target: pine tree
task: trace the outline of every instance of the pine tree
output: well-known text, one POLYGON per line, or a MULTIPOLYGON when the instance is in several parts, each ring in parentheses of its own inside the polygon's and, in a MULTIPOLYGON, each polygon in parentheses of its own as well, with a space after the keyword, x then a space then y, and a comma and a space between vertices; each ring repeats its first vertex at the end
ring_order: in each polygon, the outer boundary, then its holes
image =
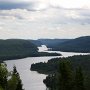
POLYGON ((13 68, 13 71, 11 79, 9 81, 9 90, 23 90, 22 88, 23 84, 22 86, 22 81, 21 81, 19 73, 18 74, 17 70, 15 65, 13 68))
POLYGON ((17 75, 18 73, 15 65, 13 68, 13 75, 17 75))
POLYGON ((69 61, 62 61, 60 62, 59 73, 59 89, 57 90, 72 90, 73 86, 72 88, 73 85, 72 82, 73 81, 72 78, 73 78, 72 74, 72 70, 71 65, 69 61))
POLYGON ((22 88, 22 84, 21 80, 19 80, 17 86, 16 90, 24 90, 22 88))
POLYGON ((13 76, 14 74, 17 78, 17 82, 18 80, 16 90, 23 90, 22 85, 22 81, 21 81, 19 73, 18 74, 17 70, 15 65, 13 68, 13 76))
POLYGON ((83 73, 81 67, 79 67, 76 69, 75 82, 75 86, 76 90, 85 90, 84 83, 84 78, 83 73))
POLYGON ((5 64, 0 64, 0 86, 4 89, 6 90, 7 88, 7 81, 8 71, 5 64))

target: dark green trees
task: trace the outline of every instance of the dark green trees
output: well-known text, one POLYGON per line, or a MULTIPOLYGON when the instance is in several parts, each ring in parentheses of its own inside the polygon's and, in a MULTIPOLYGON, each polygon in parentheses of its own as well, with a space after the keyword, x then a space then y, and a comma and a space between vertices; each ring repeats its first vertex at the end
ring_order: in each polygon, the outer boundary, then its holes
POLYGON ((84 83, 84 78, 83 73, 81 67, 78 67, 76 70, 75 80, 75 84, 76 90, 85 90, 84 83))
POLYGON ((23 90, 22 87, 22 83, 20 79, 19 78, 16 90, 23 90))
POLYGON ((6 90, 7 88, 7 83, 8 71, 5 64, 0 64, 0 87, 6 90))
POLYGON ((59 74, 58 80, 59 78, 59 85, 58 83, 59 87, 59 90, 72 90, 73 86, 73 75, 71 65, 69 61, 62 61, 61 63, 60 61, 59 74))
POLYGON ((54 74, 48 75, 44 81, 43 81, 46 85, 46 86, 50 88, 50 90, 85 90, 84 82, 85 84, 84 79, 83 73, 81 68, 79 67, 75 70, 74 70, 70 61, 66 60, 61 60, 63 61, 60 61, 58 72, 57 72, 54 74))
POLYGON ((85 90, 84 83, 84 78, 83 73, 81 67, 79 67, 76 69, 76 73, 72 68, 72 66, 70 62, 70 61, 67 60, 65 61, 66 60, 60 62, 59 71, 59 78, 58 76, 59 80, 59 89, 57 90, 85 90))
POLYGON ((16 67, 14 65, 12 74, 11 79, 10 79, 8 84, 9 84, 8 88, 10 89, 8 90, 23 90, 22 86, 22 82, 20 78, 19 73, 17 71, 16 67))
MULTIPOLYGON (((57 88, 57 87, 61 89, 60 87, 64 87, 60 85, 62 85, 67 83, 67 85, 69 85, 71 89, 76 90, 90 90, 90 55, 76 55, 78 56, 74 56, 59 58, 54 58, 50 60, 46 63, 45 62, 43 63, 37 63, 32 65, 31 70, 34 70, 39 72, 40 73, 44 74, 48 74, 48 75, 45 80, 42 81, 46 84, 47 87, 51 89, 51 87, 53 87, 57 88), (61 82, 62 81, 64 82, 61 82)), ((52 90, 56 90, 58 89, 54 89, 52 90)))
POLYGON ((16 90, 23 90, 22 86, 22 82, 20 78, 19 73, 17 71, 16 67, 14 65, 13 70, 13 75, 16 76, 17 80, 18 80, 16 90))
POLYGON ((56 77, 54 73, 53 75, 51 74, 47 76, 45 80, 42 81, 46 84, 46 86, 50 88, 50 90, 55 90, 57 86, 56 85, 56 77))
POLYGON ((22 82, 20 78, 19 73, 18 74, 17 70, 15 66, 13 68, 13 72, 10 74, 7 69, 5 64, 1 63, 3 64, 0 64, 0 90, 23 90, 22 86, 22 82))

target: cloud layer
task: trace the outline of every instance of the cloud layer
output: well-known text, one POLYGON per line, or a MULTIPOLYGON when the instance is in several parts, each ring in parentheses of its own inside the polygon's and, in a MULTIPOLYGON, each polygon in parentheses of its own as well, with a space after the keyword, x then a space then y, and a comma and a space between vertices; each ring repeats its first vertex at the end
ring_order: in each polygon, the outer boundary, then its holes
MULTIPOLYGON (((60 2, 58 2, 63 0, 31 0, 27 1, 29 0, 18 0, 14 1, 8 0, 0 0, 0 34, 0 38, 5 38, 3 39, 10 38, 23 38, 27 39, 32 38, 32 39, 45 38, 73 38, 81 36, 90 35, 90 9, 85 7, 81 8, 82 4, 79 9, 78 7, 76 8, 62 7, 60 2), (56 3, 54 2, 56 1, 56 3)), ((88 2, 87 4, 89 4, 88 2)), ((82 1, 83 3, 83 0, 82 1)), ((86 3, 85 4, 86 6, 86 3)))
POLYGON ((22 9, 35 10, 39 10, 46 9, 51 7, 58 8, 62 8, 60 7, 65 8, 88 8, 89 10, 90 6, 90 0, 66 0, 68 1, 64 0, 14 0, 16 1, 8 0, 0 0, 0 9, 22 9))

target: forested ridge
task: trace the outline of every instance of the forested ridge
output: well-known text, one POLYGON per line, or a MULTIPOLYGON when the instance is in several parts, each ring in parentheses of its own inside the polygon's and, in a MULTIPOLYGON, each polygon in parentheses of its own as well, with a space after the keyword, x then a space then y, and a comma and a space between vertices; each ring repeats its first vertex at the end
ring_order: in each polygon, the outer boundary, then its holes
POLYGON ((35 45, 29 41, 28 40, 18 39, 8 39, 6 40, 0 40, 0 60, 5 60, 12 59, 23 58, 28 56, 32 56, 35 52, 37 52, 38 49, 37 49, 36 45, 35 45))
POLYGON ((38 52, 37 44, 36 46, 34 43, 33 44, 31 40, 17 39, 8 39, 6 40, 0 40, 0 59, 1 61, 4 60, 21 59, 22 58, 31 57, 46 56, 58 56, 61 54, 54 53, 40 52, 38 52))
POLYGON ((79 37, 74 39, 44 39, 32 40, 33 43, 38 46, 42 45, 46 45, 49 49, 50 47, 50 50, 57 51, 72 52, 79 52, 86 53, 90 52, 90 36, 81 36, 83 37, 79 37))
POLYGON ((42 43, 42 45, 46 45, 48 48, 52 48, 55 47, 64 42, 71 40, 72 39, 38 39, 37 41, 42 43))
POLYGON ((51 50, 58 51, 71 52, 76 52, 89 53, 90 51, 90 36, 84 36, 82 37, 81 37, 70 40, 67 41, 59 44, 51 49, 51 50))

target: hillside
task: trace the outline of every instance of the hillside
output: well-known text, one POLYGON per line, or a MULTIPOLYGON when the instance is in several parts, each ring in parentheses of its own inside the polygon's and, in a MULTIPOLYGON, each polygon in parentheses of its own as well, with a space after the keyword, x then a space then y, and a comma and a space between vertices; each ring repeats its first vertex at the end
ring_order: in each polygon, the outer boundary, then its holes
POLYGON ((40 39, 36 40, 30 40, 31 42, 37 46, 45 45, 49 48, 51 48, 55 47, 60 44, 69 40, 72 40, 70 39, 40 39))
POLYGON ((61 51, 70 52, 81 52, 85 53, 90 52, 90 36, 84 36, 86 37, 81 37, 67 41, 57 45, 57 46, 52 49, 53 50, 61 51))
POLYGON ((57 46, 57 45, 67 41, 71 39, 38 39, 38 41, 42 43, 42 44, 47 46, 48 48, 52 48, 57 46))
POLYGON ((54 53, 40 52, 38 52, 37 44, 36 46, 32 41, 33 40, 29 40, 17 39, 8 39, 6 40, 0 40, 0 61, 5 60, 19 59, 27 57, 33 57, 48 56, 59 56, 62 54, 54 53))
POLYGON ((30 40, 32 43, 39 47, 39 46, 43 45, 41 41, 37 40, 30 40))
POLYGON ((5 40, 0 40, 0 60, 12 59, 21 58, 29 56, 32 56, 33 53, 37 52, 38 49, 37 49, 36 45, 35 45, 29 41, 28 40, 16 39, 9 39, 5 40))

